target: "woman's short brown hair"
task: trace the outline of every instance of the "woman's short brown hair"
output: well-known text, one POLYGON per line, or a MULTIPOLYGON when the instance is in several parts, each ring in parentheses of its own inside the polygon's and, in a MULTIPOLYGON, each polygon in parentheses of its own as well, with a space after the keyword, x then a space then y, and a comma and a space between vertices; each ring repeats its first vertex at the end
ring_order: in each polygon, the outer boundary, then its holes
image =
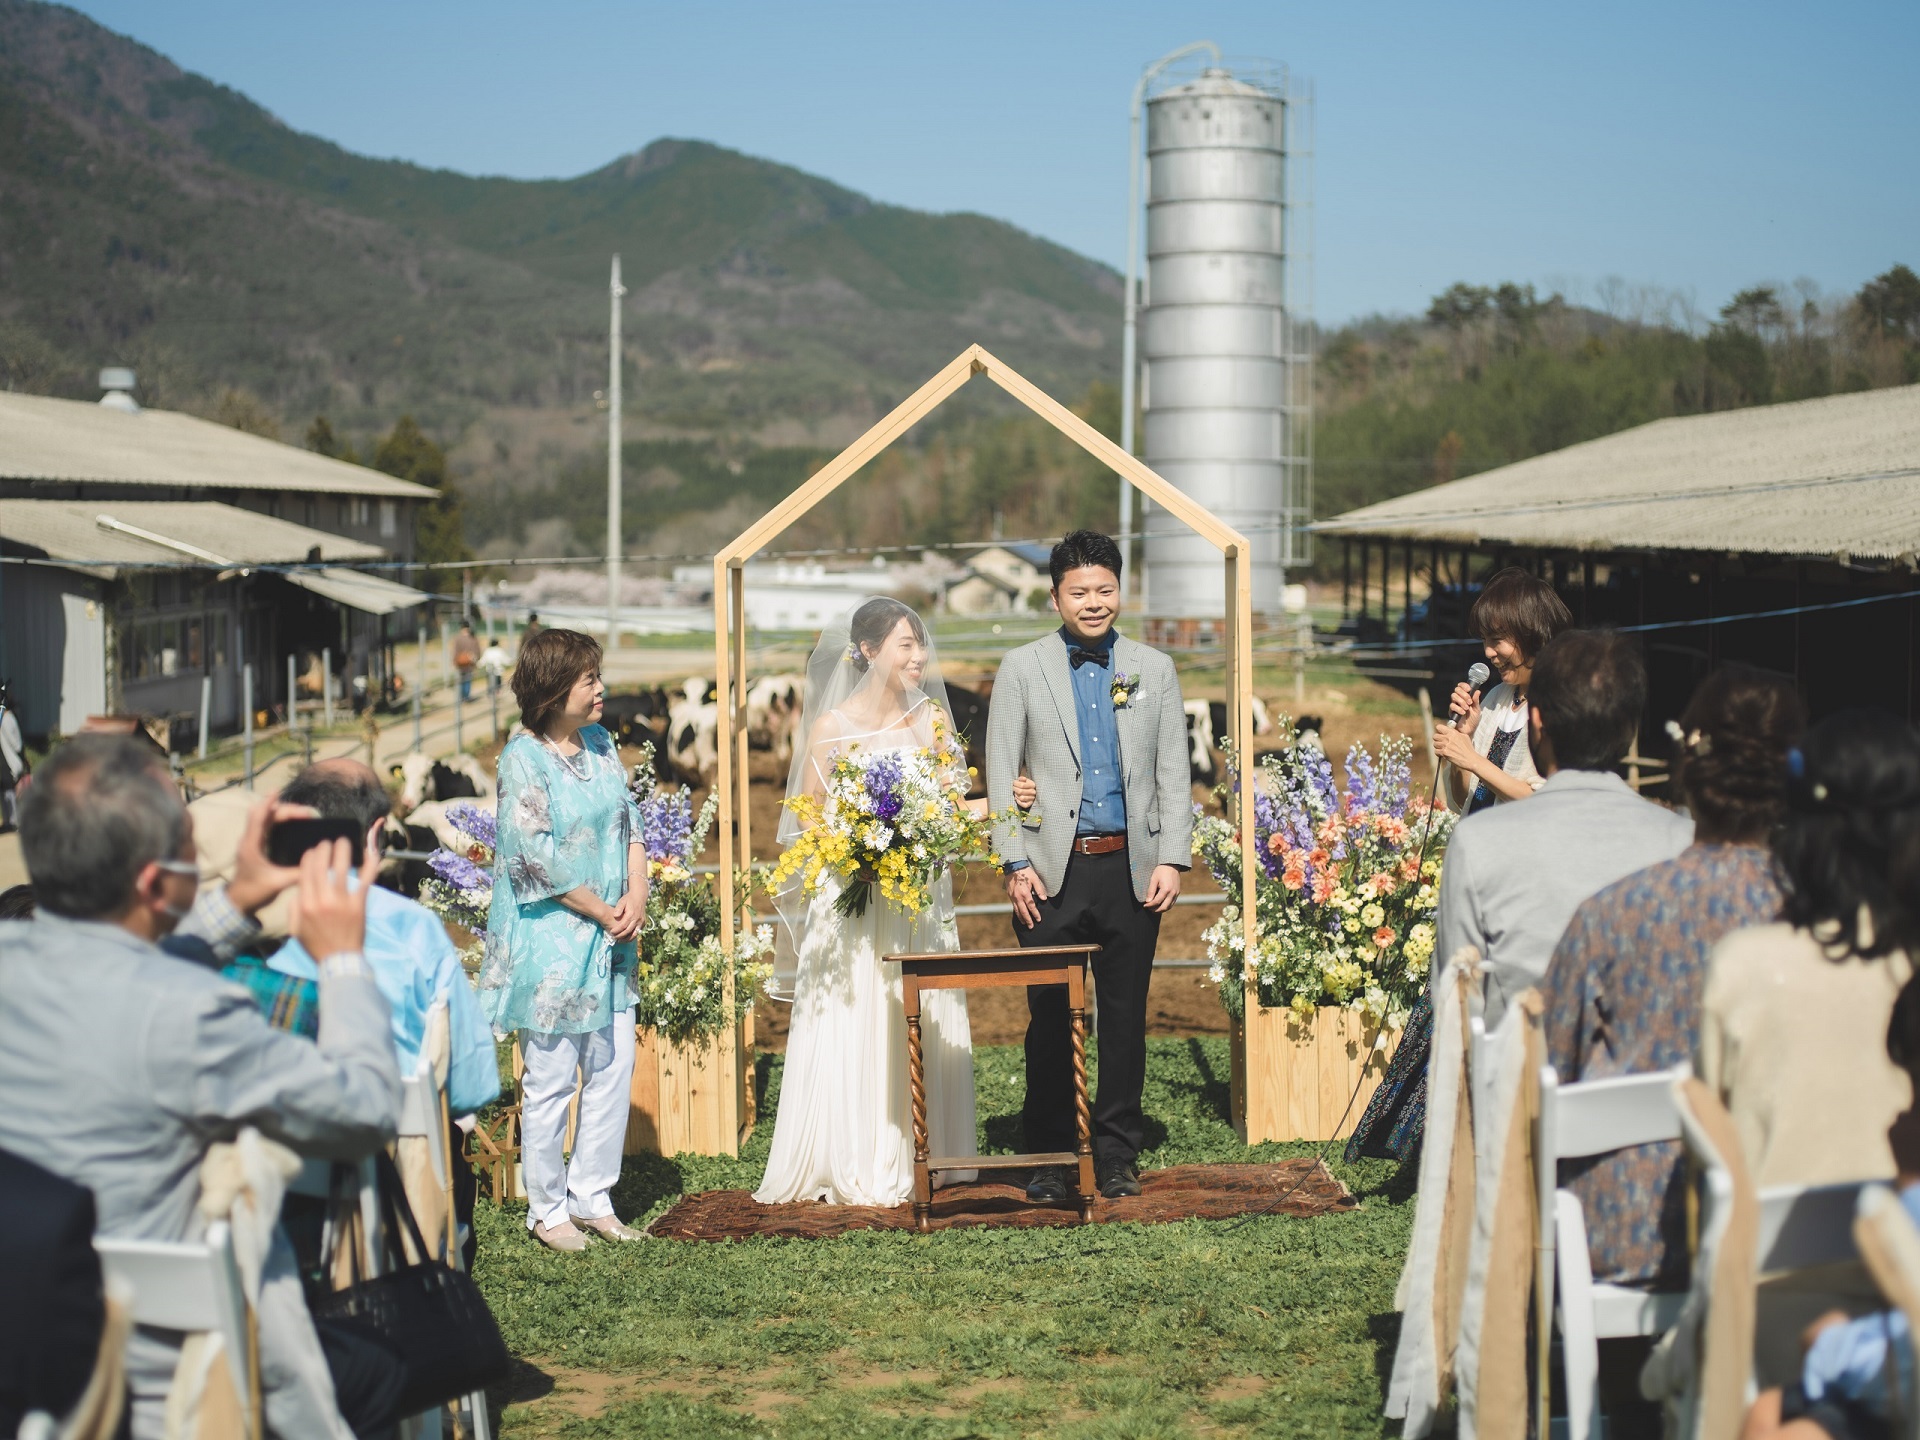
POLYGON ((1518 567, 1510 566, 1497 572, 1485 582, 1469 613, 1469 628, 1487 642, 1510 639, 1528 660, 1537 656, 1550 639, 1573 626, 1573 616, 1551 585, 1518 567))
POLYGON ((556 711, 562 708, 575 683, 584 675, 600 668, 603 647, 595 639, 579 631, 546 628, 523 642, 510 680, 521 714, 521 723, 531 731, 540 732, 556 711))
POLYGON ((1677 725, 1676 779, 1704 837, 1749 837, 1773 831, 1786 812, 1787 752, 1799 741, 1806 726, 1806 710, 1790 678, 1737 662, 1716 668, 1696 689, 1677 725))

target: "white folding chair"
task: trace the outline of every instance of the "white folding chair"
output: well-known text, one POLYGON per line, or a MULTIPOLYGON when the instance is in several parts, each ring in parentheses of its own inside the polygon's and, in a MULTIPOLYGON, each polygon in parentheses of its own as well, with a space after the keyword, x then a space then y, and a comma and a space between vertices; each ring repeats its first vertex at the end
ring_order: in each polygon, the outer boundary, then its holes
POLYGON ((1577 1196, 1557 1186, 1557 1161, 1600 1155, 1637 1145, 1680 1139, 1681 1131, 1671 1089, 1689 1068, 1561 1085, 1552 1066, 1543 1066, 1540 1079, 1540 1107, 1535 1149, 1540 1265, 1559 1282, 1555 1319, 1561 1335, 1568 1440, 1596 1440, 1602 1433, 1597 1381, 1599 1339, 1661 1334, 1677 1320, 1686 1300, 1685 1291, 1657 1292, 1593 1280, 1584 1215, 1577 1196))
POLYGON ((1852 1225, 1864 1181, 1815 1186, 1776 1186, 1760 1188, 1756 1272, 1754 1371, 1751 1392, 1798 1377, 1801 1358, 1801 1334, 1807 1324, 1829 1309, 1871 1304, 1875 1291, 1853 1240, 1852 1225))
POLYGON ((256 1342, 227 1223, 223 1220, 211 1223, 200 1242, 175 1242, 99 1237, 94 1240, 105 1281, 122 1285, 132 1295, 131 1318, 135 1324, 186 1332, 219 1334, 237 1395, 251 1417, 259 1414, 259 1398, 251 1382, 249 1354, 256 1342))

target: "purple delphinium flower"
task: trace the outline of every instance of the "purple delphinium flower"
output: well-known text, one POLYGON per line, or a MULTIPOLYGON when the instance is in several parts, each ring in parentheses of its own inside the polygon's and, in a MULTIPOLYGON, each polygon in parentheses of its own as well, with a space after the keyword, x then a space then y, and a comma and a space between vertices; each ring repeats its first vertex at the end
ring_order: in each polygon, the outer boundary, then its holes
POLYGON ((693 818, 691 794, 684 786, 664 793, 654 793, 639 798, 644 843, 651 860, 676 862, 684 866, 692 866, 691 833, 693 818))
POLYGON ((472 896, 489 891, 493 883, 492 874, 464 856, 442 848, 431 853, 427 863, 433 872, 465 895, 472 896))
POLYGON ((1409 750, 1395 746, 1384 753, 1377 790, 1378 803, 1386 813, 1398 818, 1403 818, 1410 803, 1412 783, 1409 750))
POLYGON ((1350 816, 1375 810, 1379 803, 1379 785, 1373 758, 1364 747, 1356 743, 1348 751, 1345 762, 1348 783, 1346 813, 1350 816))
POLYGON ((462 832, 492 850, 497 848, 496 816, 492 810, 469 804, 449 805, 445 813, 449 822, 462 832))
POLYGON ((902 776, 902 767, 898 752, 877 756, 868 766, 865 773, 865 788, 873 803, 873 813, 877 819, 890 822, 899 815, 903 803, 897 792, 902 776))

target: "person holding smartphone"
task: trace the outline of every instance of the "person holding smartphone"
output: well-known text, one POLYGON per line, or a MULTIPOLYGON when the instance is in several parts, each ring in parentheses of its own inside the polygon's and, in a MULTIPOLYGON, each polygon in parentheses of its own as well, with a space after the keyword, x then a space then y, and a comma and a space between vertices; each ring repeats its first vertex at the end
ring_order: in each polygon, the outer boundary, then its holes
POLYGON ((599 642, 574 630, 552 629, 536 634, 523 646, 511 681, 522 716, 499 761, 494 888, 478 988, 483 1008, 497 1032, 519 1031, 525 1068, 522 1085, 522 1162, 529 1202, 528 1224, 538 1241, 556 1250, 583 1251, 588 1230, 610 1241, 641 1238, 614 1215, 610 1194, 621 1168, 635 1046, 637 936, 645 921, 648 869, 640 819, 613 738, 599 722, 604 699, 599 642), (568 1108, 578 1074, 582 1078, 576 1137, 570 1161, 563 1163, 568 1108))

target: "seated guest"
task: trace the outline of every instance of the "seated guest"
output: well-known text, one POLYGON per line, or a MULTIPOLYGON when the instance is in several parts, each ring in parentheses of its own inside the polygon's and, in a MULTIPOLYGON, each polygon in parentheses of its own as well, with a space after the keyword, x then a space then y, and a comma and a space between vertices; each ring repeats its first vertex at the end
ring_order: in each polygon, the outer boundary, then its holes
MULTIPOLYGON (((1543 989, 1546 1056, 1564 1083, 1655 1071, 1690 1062, 1698 1041, 1700 995, 1711 947, 1727 933, 1777 919, 1781 900, 1769 845, 1785 809, 1785 757, 1804 729, 1804 706, 1786 677, 1729 664, 1701 683, 1679 724, 1675 779, 1695 822, 1694 843, 1679 856, 1631 875, 1582 902, 1554 953, 1543 989)), ((1595 1279, 1669 1289, 1684 1286, 1687 1267, 1685 1155, 1678 1142, 1640 1146, 1561 1165, 1561 1180, 1582 1202, 1595 1279)))
POLYGON ((1920 910, 1920 733, 1886 712, 1850 710, 1819 722, 1788 757, 1787 818, 1775 846, 1784 896, 1780 923, 1733 933, 1713 947, 1705 986, 1697 1074, 1721 1096, 1735 1122, 1755 1185, 1823 1184, 1891 1177, 1896 1172, 1887 1127, 1913 1100, 1907 1074, 1887 1059, 1882 1044, 1895 998, 1913 970, 1908 956, 1920 910))
MULTIPOLYGON (((60 747, 42 767, 21 816, 22 852, 40 904, 35 920, 0 927, 0 1146, 92 1192, 101 1235, 180 1242, 201 1234, 199 1167, 210 1146, 250 1126, 303 1154, 347 1161, 367 1156, 393 1136, 401 1097, 384 999, 361 956, 366 892, 351 885, 346 844, 311 850, 297 872, 270 865, 263 842, 277 805, 265 798, 251 812, 229 884, 199 896, 191 816, 152 748, 125 736, 83 735, 60 747), (223 957, 257 933, 250 917, 297 880, 296 935, 320 963, 321 1019, 317 1045, 270 1028, 247 993, 214 971, 167 954, 156 943, 173 931, 190 932, 223 957)), ((338 1393, 319 1354, 284 1240, 268 1256, 259 1309, 260 1359, 268 1429, 288 1440, 344 1440, 358 1394, 343 1381, 338 1393)), ((142 1326, 128 1345, 135 1440, 163 1435, 165 1400, 183 1336, 142 1326)))
POLYGON ((25 1415, 38 1410, 56 1418, 67 1416, 83 1396, 95 1367, 106 1317, 100 1261, 93 1247, 96 1208, 88 1190, 0 1149, 0 1274, 6 1277, 7 1303, 0 1306, 0 1436, 15 1436, 25 1415))
MULTIPOLYGON (((453 1116, 469 1115, 499 1096, 500 1084, 493 1035, 443 923, 426 907, 391 890, 376 887, 367 893, 364 957, 389 1006, 396 1059, 403 1077, 417 1068, 429 1011, 438 1003, 447 1006, 450 1046, 448 1101, 453 1116)), ((351 820, 375 842, 390 809, 390 798, 375 772, 357 759, 341 758, 317 762, 295 777, 280 794, 282 803, 308 807, 325 819, 351 820)), ((267 962, 274 971, 306 979, 318 979, 316 964, 296 936, 277 950, 267 962)))
POLYGON ((1496 806, 1461 820, 1450 841, 1442 870, 1434 976, 1468 946, 1477 951, 1485 968, 1485 1023, 1496 1027, 1512 998, 1540 982, 1567 923, 1582 900, 1629 874, 1679 854, 1692 839, 1692 821, 1638 796, 1616 772, 1634 739, 1646 692, 1645 672, 1636 650, 1626 638, 1611 632, 1569 630, 1545 645, 1533 669, 1528 722, 1531 753, 1546 781, 1525 804, 1496 806))
MULTIPOLYGON (((1805 1357, 1798 1384, 1767 1389, 1758 1396, 1743 1427, 1742 1440, 1797 1436, 1807 1440, 1847 1440, 1853 1436, 1888 1436, 1893 1394, 1910 1399, 1915 1393, 1910 1319, 1902 1311, 1888 1310, 1856 1318, 1832 1309, 1807 1329, 1805 1357)), ((1896 998, 1886 1037, 1886 1052, 1920 1094, 1920 984, 1910 980, 1896 998)), ((1920 1117, 1910 1110, 1900 1118, 1889 1137, 1895 1157, 1900 1200, 1909 1217, 1920 1226, 1920 1117)))
POLYGON ((30 884, 18 884, 0 892, 0 920, 31 920, 35 911, 35 902, 33 888, 30 884))

